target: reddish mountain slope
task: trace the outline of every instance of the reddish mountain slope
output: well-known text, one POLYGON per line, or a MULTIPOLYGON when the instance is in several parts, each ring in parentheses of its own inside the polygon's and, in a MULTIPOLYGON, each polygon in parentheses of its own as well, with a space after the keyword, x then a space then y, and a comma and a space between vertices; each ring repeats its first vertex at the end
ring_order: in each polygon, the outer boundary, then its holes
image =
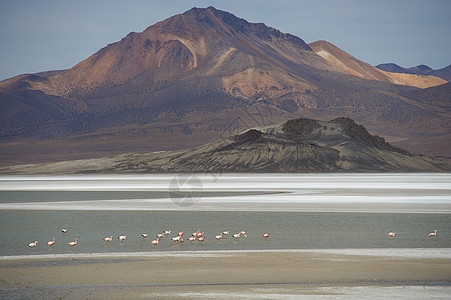
MULTIPOLYGON (((370 65, 357 59, 330 43, 325 41, 319 41, 309 44, 315 53, 323 58, 339 72, 356 76, 367 79, 383 81, 384 82, 391 82, 395 84, 413 86, 421 88, 426 88, 444 84, 448 81, 434 76, 425 76, 423 71, 422 71, 417 74, 413 73, 409 74, 406 72, 401 73, 384 71, 370 65)), ((423 70, 425 69, 418 66, 418 70, 423 70)), ((392 69, 397 70, 394 66, 392 69)))

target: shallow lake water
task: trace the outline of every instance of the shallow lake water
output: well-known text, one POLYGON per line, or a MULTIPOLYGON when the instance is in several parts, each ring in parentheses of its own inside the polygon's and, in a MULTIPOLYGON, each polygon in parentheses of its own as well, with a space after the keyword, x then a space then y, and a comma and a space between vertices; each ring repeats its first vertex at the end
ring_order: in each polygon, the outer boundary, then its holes
POLYGON ((24 255, 62 253, 135 252, 143 251, 188 250, 227 250, 306 249, 358 248, 451 248, 451 174, 238 174, 219 175, 207 174, 203 175, 86 176, 32 177, 0 177, 0 255, 24 255), (236 239, 225 235, 219 242, 212 238, 227 229, 232 233, 246 231, 247 236, 236 239), (206 239, 203 243, 187 241, 187 237, 199 229, 206 234, 206 239), (164 230, 172 230, 172 234, 161 240, 158 246, 152 246, 148 241, 164 230), (175 243, 170 240, 179 231, 185 231, 185 243, 175 243), (79 244, 71 248, 66 244, 78 237, 79 244), (36 240, 39 246, 31 249, 26 245, 36 240), (102 238, 113 235, 112 243, 105 243, 102 238), (45 243, 52 238, 56 239, 55 245, 50 247, 45 243), (385 236, 390 230, 398 234, 393 238, 385 236), (128 235, 123 243, 116 238, 120 235, 128 235), (438 233, 437 237, 428 237, 436 228, 438 233), (266 240, 261 235, 270 231, 270 238, 266 240), (143 239, 140 233, 149 233, 149 238, 143 239), (68 233, 63 234, 60 228, 69 228, 68 233))

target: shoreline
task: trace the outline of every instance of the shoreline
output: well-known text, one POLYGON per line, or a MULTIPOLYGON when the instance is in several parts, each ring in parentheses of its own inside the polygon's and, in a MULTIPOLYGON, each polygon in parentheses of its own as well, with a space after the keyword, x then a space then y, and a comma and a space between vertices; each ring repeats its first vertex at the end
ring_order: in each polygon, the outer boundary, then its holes
POLYGON ((278 249, 252 250, 181 250, 149 252, 106 252, 84 253, 44 254, 22 255, 10 255, 0 256, 0 263, 4 261, 33 260, 53 260, 76 259, 98 259, 143 258, 174 257, 225 257, 242 254, 275 253, 275 254, 292 253, 296 253, 300 254, 307 253, 336 255, 349 256, 362 256, 392 258, 411 258, 444 259, 451 259, 451 248, 331 248, 329 249, 278 249))
POLYGON ((76 298, 109 299, 136 298, 143 297, 165 299, 209 299, 225 297, 229 299, 295 299, 301 295, 347 299, 351 296, 372 296, 385 295, 389 298, 394 294, 408 298, 412 296, 449 296, 451 289, 451 248, 386 248, 376 249, 304 249, 251 251, 247 250, 219 251, 187 251, 179 252, 165 251, 154 253, 127 253, 83 254, 56 256, 50 255, 35 257, 0 257, 0 296, 23 298, 30 297, 36 293, 45 298, 76 298))

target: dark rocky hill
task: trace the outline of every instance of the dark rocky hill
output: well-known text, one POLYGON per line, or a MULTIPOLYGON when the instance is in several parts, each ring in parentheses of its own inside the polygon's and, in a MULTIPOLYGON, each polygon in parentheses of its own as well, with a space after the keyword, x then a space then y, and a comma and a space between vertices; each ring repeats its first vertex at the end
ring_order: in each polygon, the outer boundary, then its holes
POLYGON ((329 121, 322 121, 307 119, 294 119, 283 123, 251 129, 237 135, 229 137, 195 148, 177 151, 134 154, 126 154, 105 158, 71 161, 40 165, 17 166, 0 169, 0 173, 27 174, 131 173, 189 173, 210 172, 214 173, 227 172, 280 172, 284 173, 297 172, 436 172, 451 171, 451 166, 443 162, 392 146, 381 137, 372 135, 361 125, 356 124, 352 119, 342 117, 329 121))

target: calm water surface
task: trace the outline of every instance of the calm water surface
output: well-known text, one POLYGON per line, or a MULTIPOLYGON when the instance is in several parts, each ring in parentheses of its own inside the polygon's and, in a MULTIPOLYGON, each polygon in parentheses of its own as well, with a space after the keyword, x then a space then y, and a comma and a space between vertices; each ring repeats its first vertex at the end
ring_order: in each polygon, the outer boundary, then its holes
POLYGON ((451 248, 451 174, 254 174, 250 175, 235 175, 184 177, 174 185, 174 176, 165 175, 141 176, 4 177, 0 177, 0 255, 24 255, 62 253, 79 253, 198 250, 292 249, 345 248, 451 248), (182 244, 174 244, 169 238, 184 230, 186 238, 198 229, 206 233, 206 241, 201 244, 186 241, 182 244), (248 237, 236 239, 225 237, 219 242, 212 237, 228 229, 233 233, 245 230, 248 237), (159 246, 153 247, 148 241, 164 230, 172 230, 172 235, 161 240, 159 246), (198 197, 191 206, 176 205, 178 199, 187 195, 198 197), (78 237, 80 242, 72 249, 66 244, 78 237), (38 247, 29 249, 26 244, 38 240, 38 247), (55 237, 57 243, 51 248, 45 243, 55 237), (427 234, 439 229, 438 237, 429 238, 427 234), (115 239, 106 245, 103 238, 112 235, 115 239), (116 238, 120 235, 127 235, 127 241, 121 242, 116 238), (395 238, 386 237, 386 233, 392 231, 397 233, 395 238), (262 234, 267 232, 271 234, 268 240, 262 239, 262 234), (140 233, 149 233, 149 238, 143 239, 140 233), (60 228, 68 228, 69 232, 63 235, 60 228), (385 213, 396 209, 396 213, 385 213), (315 211, 308 211, 313 206, 315 211))
POLYGON ((161 211, 157 212, 149 211, 144 212, 132 211, 71 211, 5 210, 0 212, 0 255, 16 255, 66 253, 118 252, 125 251, 195 250, 288 249, 333 248, 424 248, 451 247, 451 223, 449 214, 393 214, 359 213, 243 212, 225 212, 161 211), (187 236, 199 229, 205 232, 207 239, 201 244, 186 241, 180 245, 170 241, 169 237, 162 239, 158 246, 154 247, 145 239, 141 238, 141 233, 147 233, 153 237, 158 233, 171 229, 174 237, 176 232, 185 231, 187 236), (229 230, 234 233, 244 230, 248 237, 236 239, 225 237, 219 242, 212 237, 225 230, 229 230), (435 229, 439 229, 438 237, 431 238, 426 235, 435 229), (70 241, 79 238, 79 244, 72 248, 66 245, 70 241), (104 244, 103 237, 114 235, 114 240, 108 244, 104 244), (38 240, 38 247, 28 249, 27 243, 38 240), (46 241, 56 237, 56 244, 52 247, 47 246, 46 241), (389 238, 384 235, 390 231, 396 231, 396 238, 389 238), (120 235, 127 235, 127 241, 121 242, 116 238, 120 235), (261 235, 269 231, 271 235, 268 240, 264 240, 261 235), (67 227, 69 232, 63 235, 61 231, 61 227, 67 227))

